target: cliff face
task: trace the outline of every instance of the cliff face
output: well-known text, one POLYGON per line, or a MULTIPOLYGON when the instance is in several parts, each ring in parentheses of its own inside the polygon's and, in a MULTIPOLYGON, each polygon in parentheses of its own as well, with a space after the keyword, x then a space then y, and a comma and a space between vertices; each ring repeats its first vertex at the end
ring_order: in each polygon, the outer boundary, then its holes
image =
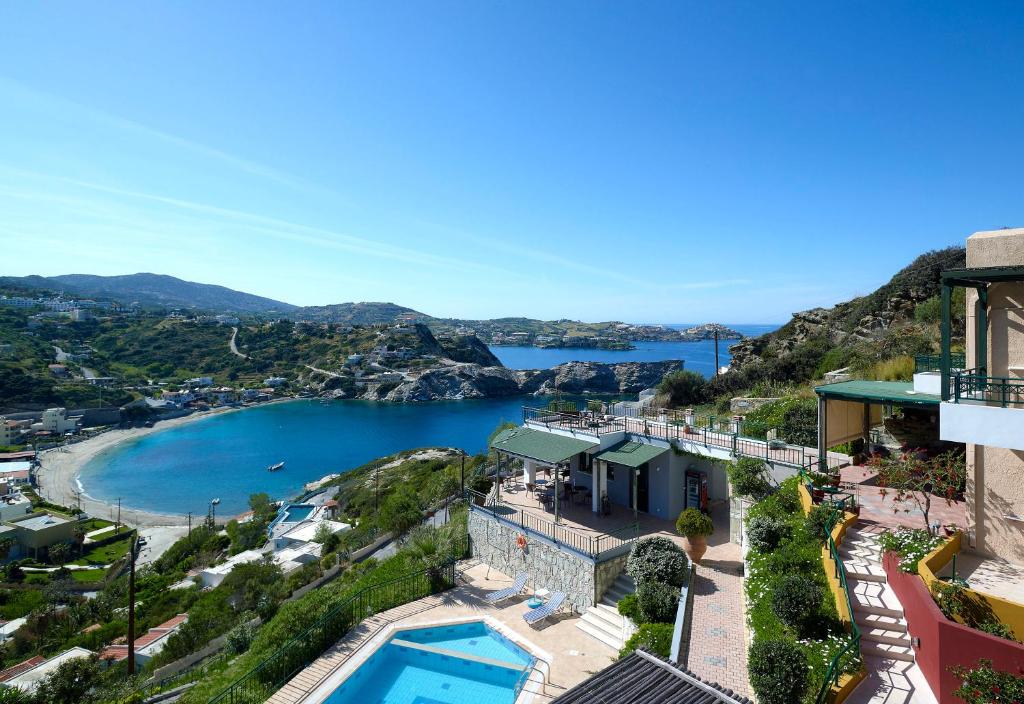
POLYGON ((545 395, 558 392, 576 394, 632 394, 656 385, 664 375, 682 367, 682 361, 612 363, 574 362, 543 370, 512 370, 502 367, 485 367, 475 364, 460 364, 428 371, 415 378, 397 384, 369 387, 359 393, 358 397, 397 402, 410 402, 448 399, 501 397, 530 394, 545 395))

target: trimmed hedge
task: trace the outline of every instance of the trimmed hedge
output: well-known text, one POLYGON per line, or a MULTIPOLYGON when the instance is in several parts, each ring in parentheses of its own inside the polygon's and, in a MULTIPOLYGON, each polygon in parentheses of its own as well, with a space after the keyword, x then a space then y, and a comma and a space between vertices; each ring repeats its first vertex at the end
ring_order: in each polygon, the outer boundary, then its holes
POLYGON ((645 623, 640 625, 637 631, 625 644, 619 654, 620 658, 627 656, 637 649, 641 648, 665 658, 670 657, 673 632, 673 624, 645 623))
POLYGON ((652 537, 639 540, 633 546, 627 559, 626 572, 632 577, 638 588, 642 585, 652 582, 662 582, 679 588, 685 582, 689 567, 689 561, 685 554, 671 539, 664 537, 652 537))
POLYGON ((748 669, 751 683, 760 704, 790 704, 801 701, 809 690, 808 671, 808 662, 803 650, 794 642, 786 639, 770 640, 755 638, 748 655, 748 669))
POLYGON ((679 588, 660 582, 649 582, 639 586, 636 593, 636 603, 643 622, 648 623, 674 623, 680 595, 679 588))

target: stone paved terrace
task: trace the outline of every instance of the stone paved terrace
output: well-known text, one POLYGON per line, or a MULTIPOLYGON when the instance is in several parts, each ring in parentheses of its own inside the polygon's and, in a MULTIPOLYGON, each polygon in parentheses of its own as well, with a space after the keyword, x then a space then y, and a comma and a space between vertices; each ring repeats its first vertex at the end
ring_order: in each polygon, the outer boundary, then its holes
POLYGON ((747 645, 742 553, 740 546, 729 542, 729 519, 727 503, 712 505, 712 516, 716 530, 708 540, 709 547, 700 565, 696 566, 693 584, 693 601, 689 648, 686 667, 703 679, 717 683, 747 697, 752 696, 747 676, 747 645))
POLYGON ((562 613, 535 627, 530 627, 521 617, 528 609, 525 594, 496 606, 488 605, 481 597, 488 591, 504 588, 511 584, 512 579, 480 563, 467 568, 462 574, 466 583, 452 590, 393 609, 368 619, 300 673, 268 700, 269 704, 305 704, 312 701, 309 695, 349 658, 387 625, 411 626, 466 617, 492 618, 552 656, 551 667, 544 694, 537 702, 547 701, 607 666, 617 657, 617 652, 587 635, 576 627, 578 617, 569 613, 562 613))

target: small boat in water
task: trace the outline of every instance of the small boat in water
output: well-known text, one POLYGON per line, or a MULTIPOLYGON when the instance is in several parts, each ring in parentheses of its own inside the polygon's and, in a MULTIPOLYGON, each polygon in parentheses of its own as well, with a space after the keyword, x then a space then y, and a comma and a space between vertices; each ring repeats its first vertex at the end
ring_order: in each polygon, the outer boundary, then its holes
POLYGON ((268 466, 267 470, 271 472, 277 471, 283 468, 286 462, 282 461, 281 462, 268 466))

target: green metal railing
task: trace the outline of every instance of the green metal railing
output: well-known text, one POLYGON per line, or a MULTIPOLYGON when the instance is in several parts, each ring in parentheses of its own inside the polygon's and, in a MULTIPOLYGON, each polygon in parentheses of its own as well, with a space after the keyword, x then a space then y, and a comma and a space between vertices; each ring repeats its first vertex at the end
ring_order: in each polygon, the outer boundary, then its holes
POLYGON ((968 402, 975 402, 1005 407, 1017 407, 1024 406, 1024 380, 1015 378, 988 376, 985 368, 958 371, 953 374, 951 382, 953 399, 955 403, 968 402))
MULTIPOLYGON (((815 699, 816 704, 826 704, 831 689, 838 684, 840 677, 851 669, 852 665, 858 662, 861 656, 860 646, 861 632, 853 616, 854 612, 848 588, 846 571, 838 547, 832 535, 832 529, 843 520, 845 511, 852 507, 855 497, 851 494, 826 495, 824 500, 833 508, 824 527, 824 538, 834 565, 834 576, 840 584, 849 618, 849 639, 830 662, 815 699)), ((801 479, 807 483, 809 487, 813 486, 810 475, 811 466, 800 469, 801 479)))
POLYGON ((748 457, 801 468, 812 460, 817 461, 817 449, 788 444, 779 440, 765 440, 745 436, 746 429, 743 420, 734 420, 729 416, 716 416, 696 415, 688 420, 684 412, 679 410, 627 409, 606 420, 604 416, 581 409, 573 413, 528 407, 523 407, 523 423, 531 422, 597 436, 614 432, 625 432, 671 442, 691 442, 727 451, 738 457, 748 457))
MULTIPOLYGON (((915 355, 915 373, 933 372, 941 370, 942 355, 915 355)), ((966 358, 964 354, 960 353, 950 353, 950 360, 951 369, 963 369, 966 364, 966 358)))
POLYGON ((209 704, 256 704, 264 701, 364 619, 375 614, 452 588, 455 583, 455 560, 449 560, 436 569, 427 569, 362 589, 338 604, 252 669, 237 679, 225 690, 210 700, 209 704))
POLYGON ((631 543, 640 536, 639 523, 633 522, 608 533, 595 534, 583 533, 530 512, 475 491, 467 489, 467 496, 472 510, 480 511, 533 535, 547 539, 560 547, 565 547, 579 553, 595 559, 610 551, 631 543))

